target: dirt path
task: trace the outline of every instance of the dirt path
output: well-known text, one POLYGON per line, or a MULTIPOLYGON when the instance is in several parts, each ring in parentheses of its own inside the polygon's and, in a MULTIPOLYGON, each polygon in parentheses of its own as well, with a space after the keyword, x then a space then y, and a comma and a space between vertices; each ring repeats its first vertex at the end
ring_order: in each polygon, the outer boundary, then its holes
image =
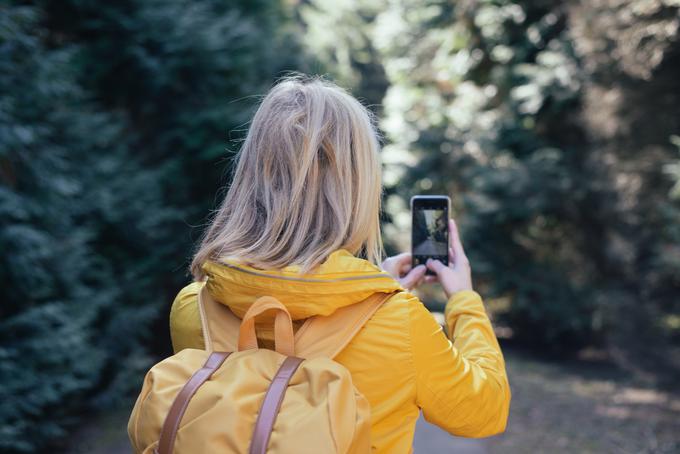
MULTIPOLYGON (((127 411, 119 411, 90 421, 89 425, 85 426, 74 438, 77 442, 68 450, 68 454, 127 454, 131 452, 126 430, 127 419, 128 415, 127 411)), ((451 436, 437 427, 429 424, 421 418, 417 423, 414 445, 414 454, 428 453, 487 454, 484 441, 464 439, 451 436)))
POLYGON ((441 429, 428 423, 421 417, 417 423, 414 444, 414 454, 441 454, 445 453, 466 454, 488 454, 487 440, 469 439, 454 437, 450 435, 441 429))
MULTIPOLYGON (((456 453, 460 454, 591 453, 651 453, 680 453, 680 433, 677 422, 680 418, 680 395, 658 390, 635 382, 623 373, 605 364, 593 364, 586 362, 546 362, 509 350, 504 350, 513 394, 508 428, 504 434, 480 440, 456 438, 422 420, 418 422, 414 443, 414 453, 419 454, 433 454, 456 453)), ((89 419, 87 423, 71 440, 72 444, 66 452, 70 454, 128 454, 130 450, 126 432, 129 409, 89 419)))
POLYGON ((485 440, 491 453, 514 454, 527 453, 578 454, 599 454, 680 453, 680 434, 678 430, 680 418, 680 394, 657 389, 636 379, 609 364, 599 361, 541 361, 517 351, 504 349, 513 397, 506 433, 485 440))

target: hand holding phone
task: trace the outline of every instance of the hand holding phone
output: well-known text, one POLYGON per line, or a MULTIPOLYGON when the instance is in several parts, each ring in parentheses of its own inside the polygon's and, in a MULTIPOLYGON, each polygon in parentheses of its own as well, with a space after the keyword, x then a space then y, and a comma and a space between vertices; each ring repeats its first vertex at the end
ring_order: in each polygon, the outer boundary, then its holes
POLYGON ((449 223, 449 232, 451 240, 451 244, 448 255, 449 259, 447 265, 438 260, 429 259, 426 263, 427 268, 436 273, 437 280, 441 283, 447 297, 450 298, 454 293, 464 290, 473 290, 470 264, 463 248, 457 226, 454 220, 450 218, 449 223))
POLYGON ((412 265, 412 258, 410 252, 404 252, 400 254, 386 258, 381 265, 381 268, 392 276, 396 280, 400 283, 403 288, 410 290, 420 285, 423 281, 428 282, 427 279, 437 280, 435 276, 424 278, 427 267, 423 264, 413 268, 412 265))
POLYGON ((450 203, 447 196, 416 196, 410 201, 413 210, 412 253, 406 252, 386 259, 382 264, 382 269, 389 273, 407 289, 415 288, 422 282, 432 282, 439 281, 442 285, 447 298, 460 290, 473 290, 469 260, 464 251, 456 224, 453 219, 448 219, 450 203), (444 220, 445 227, 443 233, 441 227, 442 222, 433 219, 441 218, 442 210, 445 214, 444 220), (421 210, 430 210, 434 213, 415 213, 421 210), (438 200, 422 200, 434 197, 438 200), (424 274, 429 270, 429 275, 424 274), (428 227, 428 215, 430 219, 428 227), (428 255, 428 251, 433 253, 428 255))

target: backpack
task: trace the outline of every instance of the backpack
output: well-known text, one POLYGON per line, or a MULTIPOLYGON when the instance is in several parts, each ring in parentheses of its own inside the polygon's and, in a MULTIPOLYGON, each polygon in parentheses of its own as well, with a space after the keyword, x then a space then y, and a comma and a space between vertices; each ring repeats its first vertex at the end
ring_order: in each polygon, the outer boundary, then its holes
POLYGON ((224 453, 273 454, 370 453, 370 409, 367 399, 354 387, 349 370, 332 360, 350 341, 381 305, 395 293, 377 293, 363 301, 337 310, 329 316, 309 317, 294 335, 291 318, 285 306, 273 296, 262 296, 254 302, 241 320, 225 305, 215 302, 204 283, 199 293, 198 303, 205 346, 204 350, 187 348, 159 362, 148 371, 128 422, 128 433, 134 452, 138 454, 181 454, 224 453), (276 311, 274 322, 275 351, 258 347, 254 318, 268 310, 276 311))

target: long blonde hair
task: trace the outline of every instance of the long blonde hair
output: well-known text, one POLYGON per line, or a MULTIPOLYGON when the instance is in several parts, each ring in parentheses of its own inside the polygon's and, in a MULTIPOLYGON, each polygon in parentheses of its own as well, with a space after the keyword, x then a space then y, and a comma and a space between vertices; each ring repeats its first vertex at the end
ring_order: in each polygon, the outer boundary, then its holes
POLYGON ((219 209, 215 212, 191 263, 190 270, 196 280, 205 278, 202 266, 207 260, 234 259, 261 269, 279 269, 289 265, 299 265, 301 274, 307 273, 324 261, 332 251, 343 248, 376 264, 381 260, 383 252, 379 218, 382 192, 379 134, 375 115, 345 90, 322 77, 293 73, 280 79, 262 100, 253 118, 246 138, 241 147, 231 185, 219 209))

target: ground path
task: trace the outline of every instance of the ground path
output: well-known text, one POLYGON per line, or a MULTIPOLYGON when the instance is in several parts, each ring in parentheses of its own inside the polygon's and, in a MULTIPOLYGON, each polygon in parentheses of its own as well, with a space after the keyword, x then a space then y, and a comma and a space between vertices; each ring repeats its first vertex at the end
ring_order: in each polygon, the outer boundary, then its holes
MULTIPOLYGON (((675 454, 680 452, 680 433, 677 422, 680 418, 680 394, 676 391, 657 389, 650 385, 635 381, 627 374, 599 361, 545 361, 504 347, 513 396, 507 430, 504 434, 481 440, 456 438, 422 420, 418 422, 414 444, 414 454, 524 454, 528 453, 573 454, 636 454, 640 453, 675 454)), ((130 454, 126 430, 128 410, 87 419, 64 452, 71 454, 130 454)))
POLYGON ((487 454, 486 442, 483 440, 458 438, 450 435, 441 429, 426 422, 422 418, 417 422, 414 444, 414 454, 444 453, 467 454, 487 454))
MULTIPOLYGON (((91 454, 127 454, 131 452, 126 430, 127 414, 123 412, 97 418, 79 432, 75 438, 77 439, 76 445, 67 452, 74 454, 86 453, 91 454)), ((453 437, 437 427, 425 422, 422 418, 418 421, 414 443, 414 453, 419 454, 435 453, 440 454, 448 453, 463 454, 487 454, 484 440, 475 440, 453 437)))

